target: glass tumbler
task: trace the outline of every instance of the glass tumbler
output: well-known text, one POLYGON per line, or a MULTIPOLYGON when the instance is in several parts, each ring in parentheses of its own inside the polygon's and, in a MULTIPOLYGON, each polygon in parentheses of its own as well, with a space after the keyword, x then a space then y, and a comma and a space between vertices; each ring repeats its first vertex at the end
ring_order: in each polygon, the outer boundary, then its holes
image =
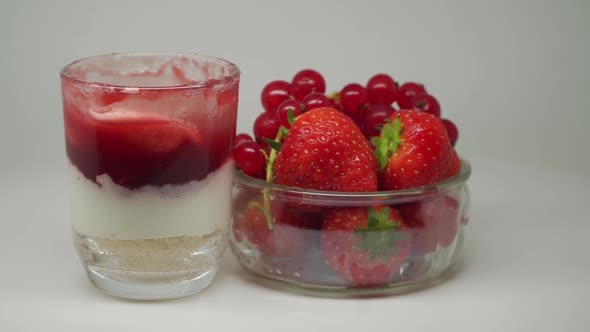
POLYGON ((240 70, 232 63, 215 57, 191 54, 155 54, 109 54, 78 60, 66 66, 61 72, 65 136, 71 197, 70 212, 74 243, 90 281, 100 290, 111 295, 131 299, 164 299, 180 297, 196 293, 210 285, 218 269, 219 261, 227 246, 231 207, 233 168, 231 153, 236 125, 240 70))

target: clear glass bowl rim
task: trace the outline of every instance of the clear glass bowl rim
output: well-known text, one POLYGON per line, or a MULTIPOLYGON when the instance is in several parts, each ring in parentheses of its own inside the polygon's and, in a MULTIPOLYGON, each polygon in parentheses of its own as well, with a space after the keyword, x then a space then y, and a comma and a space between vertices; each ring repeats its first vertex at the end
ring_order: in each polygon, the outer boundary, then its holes
POLYGON ((115 52, 112 53, 96 55, 75 60, 64 66, 60 72, 60 78, 68 81, 72 84, 78 84, 98 88, 108 88, 118 90, 133 88, 146 91, 160 90, 199 89, 210 88, 216 85, 226 85, 238 79, 241 73, 239 67, 235 64, 225 59, 209 55, 197 53, 169 52, 115 52), (192 84, 161 86, 143 86, 119 85, 88 81, 72 76, 69 71, 72 66, 81 62, 93 59, 112 57, 114 56, 122 56, 126 57, 141 56, 148 56, 159 57, 164 56, 195 57, 205 59, 215 60, 229 67, 230 74, 219 78, 215 78, 192 84))
POLYGON ((313 190, 279 185, 248 176, 240 170, 236 168, 234 172, 234 182, 254 191, 261 191, 266 190, 274 197, 280 196, 281 200, 296 202, 300 204, 327 205, 339 205, 337 206, 374 204, 378 201, 384 204, 404 203, 419 200, 447 192, 459 186, 464 185, 471 175, 471 167, 469 162, 461 157, 461 169, 459 174, 440 182, 433 184, 415 188, 401 190, 370 192, 340 192, 313 190))

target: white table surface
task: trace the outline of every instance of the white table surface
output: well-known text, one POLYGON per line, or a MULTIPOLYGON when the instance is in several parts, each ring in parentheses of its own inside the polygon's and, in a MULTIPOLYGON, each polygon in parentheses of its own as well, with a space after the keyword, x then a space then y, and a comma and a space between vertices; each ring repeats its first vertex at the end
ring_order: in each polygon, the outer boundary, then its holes
POLYGON ((590 306, 589 265, 590 207, 590 177, 570 175, 507 162, 477 160, 472 162, 474 173, 469 182, 472 196, 471 216, 460 269, 451 279, 435 287, 403 295, 364 299, 329 299, 304 296, 270 289, 260 285, 236 263, 228 252, 215 283, 203 293, 178 300, 153 302, 136 302, 117 299, 99 293, 88 282, 73 248, 67 216, 67 190, 62 169, 58 167, 28 167, 0 171, 0 331, 175 331, 184 328, 196 331, 205 328, 210 330, 269 331, 362 331, 368 328, 379 331, 590 331, 590 315, 585 310, 590 306))

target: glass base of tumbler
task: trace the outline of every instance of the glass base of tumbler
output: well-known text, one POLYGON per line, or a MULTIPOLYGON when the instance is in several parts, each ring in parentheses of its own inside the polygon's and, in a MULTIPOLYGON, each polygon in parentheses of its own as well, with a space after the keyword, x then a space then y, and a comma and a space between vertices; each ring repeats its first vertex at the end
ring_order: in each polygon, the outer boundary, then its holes
POLYGON ((79 255, 90 280, 98 289, 113 296, 130 299, 145 300, 157 300, 177 298, 197 293, 210 285, 216 275, 221 258, 227 246, 227 230, 220 230, 209 234, 198 236, 181 236, 166 238, 131 240, 124 240, 101 238, 82 234, 74 231, 74 242, 79 255))
POLYGON ((105 293, 113 296, 127 299, 142 300, 160 300, 178 298, 198 293, 208 287, 214 279, 218 269, 218 265, 216 265, 205 271, 159 272, 133 272, 111 271, 91 266, 87 266, 86 271, 91 283, 100 290, 105 293))

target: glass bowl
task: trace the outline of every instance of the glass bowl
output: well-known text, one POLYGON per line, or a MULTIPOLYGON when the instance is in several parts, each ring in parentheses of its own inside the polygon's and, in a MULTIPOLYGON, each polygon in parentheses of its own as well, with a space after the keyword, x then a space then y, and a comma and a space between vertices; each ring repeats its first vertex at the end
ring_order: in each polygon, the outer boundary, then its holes
POLYGON ((230 248, 244 268, 276 286, 317 295, 373 295, 402 292, 424 287, 440 281, 456 260, 462 246, 464 230, 469 218, 469 194, 466 182, 472 172, 468 161, 462 160, 461 170, 459 174, 440 183, 406 190, 372 192, 368 193, 315 191, 277 185, 251 177, 236 169, 234 175, 233 210, 230 240, 230 248), (397 222, 393 230, 372 229, 351 231, 336 230, 324 223, 337 224, 337 219, 358 218, 370 220, 380 214, 396 217, 386 218, 397 222), (389 249, 379 251, 384 242, 389 249))

